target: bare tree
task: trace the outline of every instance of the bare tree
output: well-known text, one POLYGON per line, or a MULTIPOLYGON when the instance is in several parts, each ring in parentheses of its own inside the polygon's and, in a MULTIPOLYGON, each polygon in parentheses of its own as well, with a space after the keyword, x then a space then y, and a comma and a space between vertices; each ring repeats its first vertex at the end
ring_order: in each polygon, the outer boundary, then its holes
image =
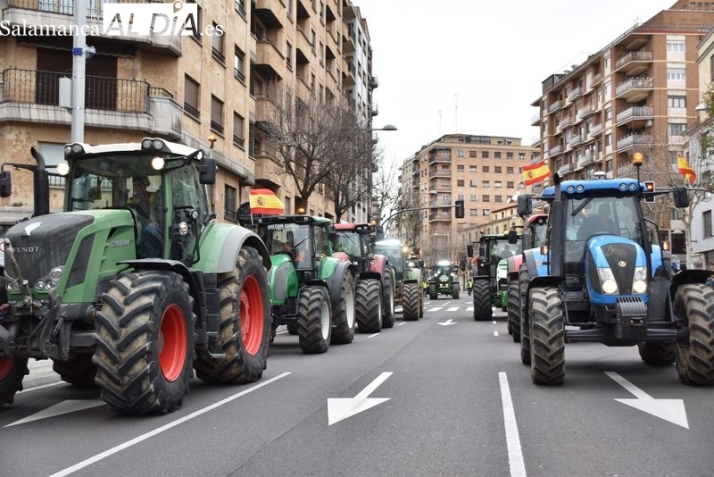
POLYGON ((381 164, 377 171, 373 176, 372 198, 373 206, 376 210, 376 214, 380 221, 389 217, 383 215, 389 213, 387 212, 396 210, 398 201, 400 196, 398 182, 399 169, 395 162, 387 162, 383 161, 383 152, 378 150, 376 156, 381 164))

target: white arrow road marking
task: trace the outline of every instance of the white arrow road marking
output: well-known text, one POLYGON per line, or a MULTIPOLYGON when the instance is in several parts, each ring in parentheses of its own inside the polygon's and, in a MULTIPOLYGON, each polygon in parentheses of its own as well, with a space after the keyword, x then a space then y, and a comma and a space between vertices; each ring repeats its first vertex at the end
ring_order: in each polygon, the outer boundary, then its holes
POLYGON ((368 396, 380 385, 394 373, 391 372, 384 372, 353 398, 327 398, 328 410, 328 426, 366 410, 387 401, 392 398, 369 398, 368 396))
POLYGON ((101 406, 105 404, 101 399, 97 398, 96 399, 84 400, 66 400, 20 420, 4 426, 5 427, 9 427, 49 418, 55 417, 61 415, 101 406))
POLYGON ((444 326, 454 325, 457 323, 452 320, 453 319, 449 319, 445 322, 440 322, 437 324, 444 326))
POLYGON ((614 399, 617 401, 685 428, 689 429, 686 413, 683 400, 679 399, 655 399, 613 371, 604 373, 636 397, 636 399, 614 399))

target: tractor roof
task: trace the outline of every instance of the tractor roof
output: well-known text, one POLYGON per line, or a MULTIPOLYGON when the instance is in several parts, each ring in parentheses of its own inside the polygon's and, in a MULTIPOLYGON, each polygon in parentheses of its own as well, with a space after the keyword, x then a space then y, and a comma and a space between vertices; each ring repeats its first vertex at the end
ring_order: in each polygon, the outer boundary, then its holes
POLYGON ((162 139, 155 139, 147 138, 140 142, 120 143, 93 145, 82 143, 73 143, 81 146, 85 154, 89 155, 110 153, 115 152, 144 152, 146 153, 159 150, 182 156, 186 156, 196 151, 196 149, 183 144, 166 141, 162 139), (160 147, 148 148, 142 147, 142 143, 147 140, 156 141, 155 145, 160 147))
POLYGON ((369 233, 374 232, 375 228, 371 224, 365 223, 339 223, 335 224, 336 231, 346 232, 369 233))
POLYGON ((332 221, 323 217, 316 217, 305 215, 280 215, 278 216, 267 216, 254 219, 259 225, 269 224, 284 223, 306 224, 327 225, 332 224, 332 221))
MULTIPOLYGON (((611 195, 615 193, 626 194, 632 194, 637 193, 643 190, 643 185, 638 183, 637 179, 627 178, 620 178, 616 179, 580 180, 563 181, 560 185, 563 194, 568 195, 611 195)), ((554 197, 555 186, 550 186, 543 190, 541 198, 547 200, 552 200, 554 197)))

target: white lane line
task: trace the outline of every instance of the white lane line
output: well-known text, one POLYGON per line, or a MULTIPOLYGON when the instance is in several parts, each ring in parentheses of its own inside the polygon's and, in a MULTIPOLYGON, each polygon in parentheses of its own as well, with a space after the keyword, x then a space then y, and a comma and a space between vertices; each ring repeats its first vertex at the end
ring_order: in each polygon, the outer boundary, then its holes
POLYGON ((34 387, 20 391, 17 392, 17 394, 25 393, 42 389, 55 386, 62 384, 68 384, 63 381, 59 381, 57 382, 51 383, 34 387))
POLYGON ((370 335, 367 337, 368 339, 379 335, 382 333, 379 332, 377 333, 373 333, 375 334, 370 335))
POLYGON ((509 458, 510 474, 511 477, 526 477, 526 473, 517 425, 507 377, 505 372, 499 372, 499 377, 506 438, 509 458))
POLYGON ((495 321, 493 321, 492 324, 495 325, 498 323, 495 321))
POLYGON ((499 332, 498 331, 494 331, 494 336, 497 336, 495 337, 499 336, 499 332))
POLYGON ((436 308, 432 308, 427 311, 431 312, 435 312, 440 310, 444 307, 434 307, 436 308))
POLYGON ((445 311, 455 311, 459 310, 460 307, 450 307, 445 311))
POLYGON ((474 307, 467 307, 466 311, 474 311, 474 307))
POLYGON ((404 326, 402 325, 406 324, 406 322, 402 322, 397 325, 399 326, 404 326))
POLYGON ((240 392, 206 407, 149 432, 128 441, 62 470, 49 477, 62 477, 68 475, 115 454, 134 445, 144 441, 192 419, 200 416, 206 413, 232 401, 270 384, 290 374, 290 372, 285 372, 275 377, 258 384, 244 391, 240 392))

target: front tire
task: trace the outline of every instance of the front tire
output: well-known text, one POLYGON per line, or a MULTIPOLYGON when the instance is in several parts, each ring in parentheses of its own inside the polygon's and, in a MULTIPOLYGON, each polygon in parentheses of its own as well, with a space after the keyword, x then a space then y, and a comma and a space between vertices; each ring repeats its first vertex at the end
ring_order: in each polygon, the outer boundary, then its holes
POLYGON ((382 288, 381 283, 377 280, 370 279, 366 280, 361 280, 357 283, 356 296, 356 318, 359 333, 379 333, 382 329, 382 299, 381 292, 382 288))
POLYGON ((330 346, 331 328, 331 309, 329 295, 326 289, 322 286, 310 286, 304 288, 299 297, 297 322, 300 347, 304 354, 317 354, 326 352, 330 346))
POLYGON ((508 332, 512 335, 513 342, 518 343, 521 341, 520 325, 520 314, 519 291, 518 283, 514 281, 508 284, 508 305, 507 309, 508 317, 508 332))
POLYGON ((531 332, 531 380, 536 384, 553 385, 562 384, 564 380, 565 368, 564 350, 565 346, 565 334, 563 304, 562 296, 557 288, 551 287, 531 288, 530 296, 531 308, 530 312, 531 332))
POLYGON ((12 404, 14 401, 14 395, 23 389, 22 382, 25 375, 29 374, 28 362, 28 358, 10 358, 4 357, 0 359, 0 409, 6 404, 12 404))
POLYGON ((402 296, 403 318, 404 321, 417 321, 421 315, 420 314, 420 292, 418 284, 414 283, 404 283, 402 286, 402 296))
POLYGON ((356 314, 355 309, 355 288, 353 274, 349 271, 345 271, 341 284, 338 300, 333 309, 332 319, 335 326, 331 336, 331 344, 348 344, 352 342, 354 338, 355 326, 356 321, 355 318, 356 314))
POLYGON ((652 342, 645 342, 643 343, 638 343, 638 351, 641 358, 644 363, 651 366, 665 366, 673 364, 676 360, 675 345, 673 342, 668 343, 652 342))
POLYGON ((101 398, 116 412, 131 414, 165 413, 173 411, 182 405, 184 395, 188 392, 191 375, 194 350, 194 325, 193 300, 189 293, 189 288, 180 275, 169 271, 152 270, 124 273, 110 283, 106 292, 102 296, 103 305, 97 316, 97 330, 96 349, 93 360, 97 368, 96 382, 101 387, 101 398))
POLYGON ((678 287, 674 301, 674 313, 680 319, 685 319, 689 327, 688 341, 676 343, 676 357, 677 369, 680 380, 686 384, 708 386, 714 384, 714 289, 703 284, 686 284, 678 287))
POLYGON ((520 355, 522 364, 527 365, 531 364, 530 322, 526 308, 526 301, 528 294, 528 286, 530 282, 530 277, 526 265, 522 264, 519 270, 519 291, 518 296, 519 316, 520 344, 520 355))
POLYGON ((53 369, 60 377, 64 381, 80 388, 90 388, 96 386, 95 380, 96 372, 96 367, 92 360, 93 355, 90 353, 70 353, 69 357, 67 361, 53 360, 53 369))
POLYGON ((246 247, 240 251, 234 272, 219 275, 218 283, 220 306, 218 343, 225 356, 218 358, 212 357, 208 349, 200 349, 194 365, 198 378, 208 383, 223 384, 240 384, 254 382, 260 379, 266 366, 271 336, 271 322, 269 304, 269 293, 267 276, 258 252, 254 248, 246 247))
POLYGON ((473 304, 474 308, 473 315, 475 321, 484 321, 492 319, 493 314, 489 280, 487 279, 478 279, 473 281, 473 304))
POLYGON ((382 328, 393 328, 395 321, 395 293, 392 279, 389 274, 385 274, 384 282, 382 285, 383 311, 382 322, 382 328))

